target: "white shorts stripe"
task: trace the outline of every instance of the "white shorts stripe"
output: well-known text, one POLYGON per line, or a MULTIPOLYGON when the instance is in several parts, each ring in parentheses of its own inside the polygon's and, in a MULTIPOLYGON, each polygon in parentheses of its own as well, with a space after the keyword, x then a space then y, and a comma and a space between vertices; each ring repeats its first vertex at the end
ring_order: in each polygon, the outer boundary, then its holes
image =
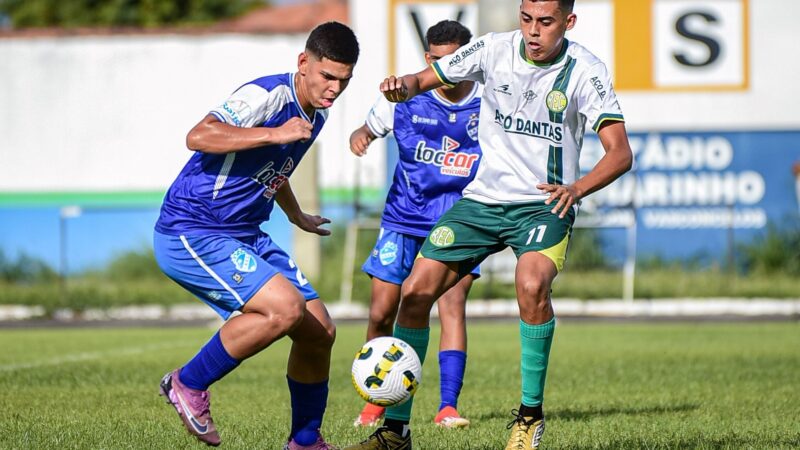
POLYGON ((180 238, 184 246, 193 258, 199 265, 227 291, 237 300, 239 304, 244 305, 243 301, 237 292, 234 290, 223 280, 209 267, 208 267, 190 246, 184 235, 181 235, 180 238))

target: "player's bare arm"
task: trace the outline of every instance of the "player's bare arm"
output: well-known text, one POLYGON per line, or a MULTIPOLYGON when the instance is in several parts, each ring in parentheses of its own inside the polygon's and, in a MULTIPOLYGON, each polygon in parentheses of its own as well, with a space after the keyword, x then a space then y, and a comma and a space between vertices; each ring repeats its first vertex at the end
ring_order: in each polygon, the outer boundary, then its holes
POLYGON ((327 236, 331 234, 330 230, 321 228, 322 225, 330 223, 330 219, 317 215, 304 213, 301 209, 288 180, 283 183, 283 184, 278 190, 275 195, 275 200, 287 216, 290 222, 299 228, 307 232, 317 234, 321 236, 327 236))
POLYGON ((367 149, 373 140, 377 138, 369 129, 366 124, 365 124, 353 131, 350 137, 350 151, 357 156, 363 156, 367 153, 367 149))
POLYGON ((275 128, 259 127, 247 128, 234 126, 220 121, 214 116, 209 114, 196 125, 192 129, 188 134, 186 140, 187 147, 191 150, 215 154, 220 154, 247 150, 268 145, 283 144, 310 139, 313 129, 313 125, 307 121, 297 117, 293 117, 280 126, 275 128))
POLYGON ((539 184, 537 188, 551 194, 545 203, 549 204, 557 200, 552 212, 562 218, 566 215, 570 208, 582 198, 604 187, 614 181, 631 168, 633 158, 624 123, 620 122, 611 122, 602 126, 598 132, 605 154, 590 172, 571 185, 539 184))
POLYGON ((397 103, 409 100, 415 96, 428 91, 434 89, 444 86, 437 76, 432 68, 429 66, 419 73, 405 75, 401 77, 390 76, 383 81, 380 86, 380 91, 390 102, 397 103))

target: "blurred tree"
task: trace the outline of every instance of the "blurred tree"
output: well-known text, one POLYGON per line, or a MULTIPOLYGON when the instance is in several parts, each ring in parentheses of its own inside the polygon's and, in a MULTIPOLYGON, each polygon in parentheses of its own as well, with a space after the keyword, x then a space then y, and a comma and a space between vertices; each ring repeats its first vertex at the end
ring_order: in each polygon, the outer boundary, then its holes
POLYGON ((0 15, 7 16, 13 28, 61 27, 69 28, 89 26, 118 26, 155 27, 169 25, 194 25, 211 23, 224 19, 237 16, 257 6, 263 6, 266 2, 262 0, 68 0, 0 0, 0 15))
POLYGON ((754 272, 760 274, 783 273, 794 275, 800 275, 800 225, 795 218, 790 218, 781 226, 773 223, 768 226, 766 234, 748 243, 739 245, 740 257, 746 272, 754 272))

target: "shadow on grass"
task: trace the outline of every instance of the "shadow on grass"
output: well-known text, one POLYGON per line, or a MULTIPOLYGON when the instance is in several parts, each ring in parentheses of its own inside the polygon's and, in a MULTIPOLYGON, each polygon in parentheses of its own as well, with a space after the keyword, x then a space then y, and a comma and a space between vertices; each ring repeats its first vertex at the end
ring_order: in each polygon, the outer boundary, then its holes
MULTIPOLYGON (((655 414, 668 414, 692 411, 699 408, 699 404, 690 404, 665 405, 637 407, 593 407, 590 409, 555 409, 551 411, 545 410, 545 416, 549 421, 556 420, 575 420, 580 421, 589 419, 595 417, 614 415, 632 415, 655 414)), ((475 417, 480 420, 507 419, 510 421, 513 417, 509 411, 494 411, 490 413, 481 414, 475 417)))
POLYGON ((684 403, 686 404, 629 407, 605 407, 586 409, 557 409, 545 413, 547 419, 552 420, 574 420, 581 421, 596 417, 615 415, 626 415, 669 414, 693 411, 699 408, 699 404, 684 403))

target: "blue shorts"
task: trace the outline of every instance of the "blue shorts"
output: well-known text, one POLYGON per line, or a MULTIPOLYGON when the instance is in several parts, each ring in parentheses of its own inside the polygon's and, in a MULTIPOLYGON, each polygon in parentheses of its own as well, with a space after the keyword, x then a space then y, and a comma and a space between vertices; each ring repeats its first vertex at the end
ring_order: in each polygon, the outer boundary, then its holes
MULTIPOLYGON (((362 266, 362 271, 371 276, 393 284, 402 285, 403 281, 410 275, 414 262, 417 257, 426 237, 420 237, 388 230, 382 227, 375 246, 370 255, 362 266)), ((476 266, 471 273, 477 279, 480 275, 480 268, 476 266)))
POLYGON ((274 276, 279 273, 289 280, 308 301, 320 297, 289 256, 266 234, 245 238, 236 238, 219 234, 196 236, 172 236, 154 232, 154 252, 157 263, 166 275, 209 305, 225 319, 238 310, 265 284, 274 276))

